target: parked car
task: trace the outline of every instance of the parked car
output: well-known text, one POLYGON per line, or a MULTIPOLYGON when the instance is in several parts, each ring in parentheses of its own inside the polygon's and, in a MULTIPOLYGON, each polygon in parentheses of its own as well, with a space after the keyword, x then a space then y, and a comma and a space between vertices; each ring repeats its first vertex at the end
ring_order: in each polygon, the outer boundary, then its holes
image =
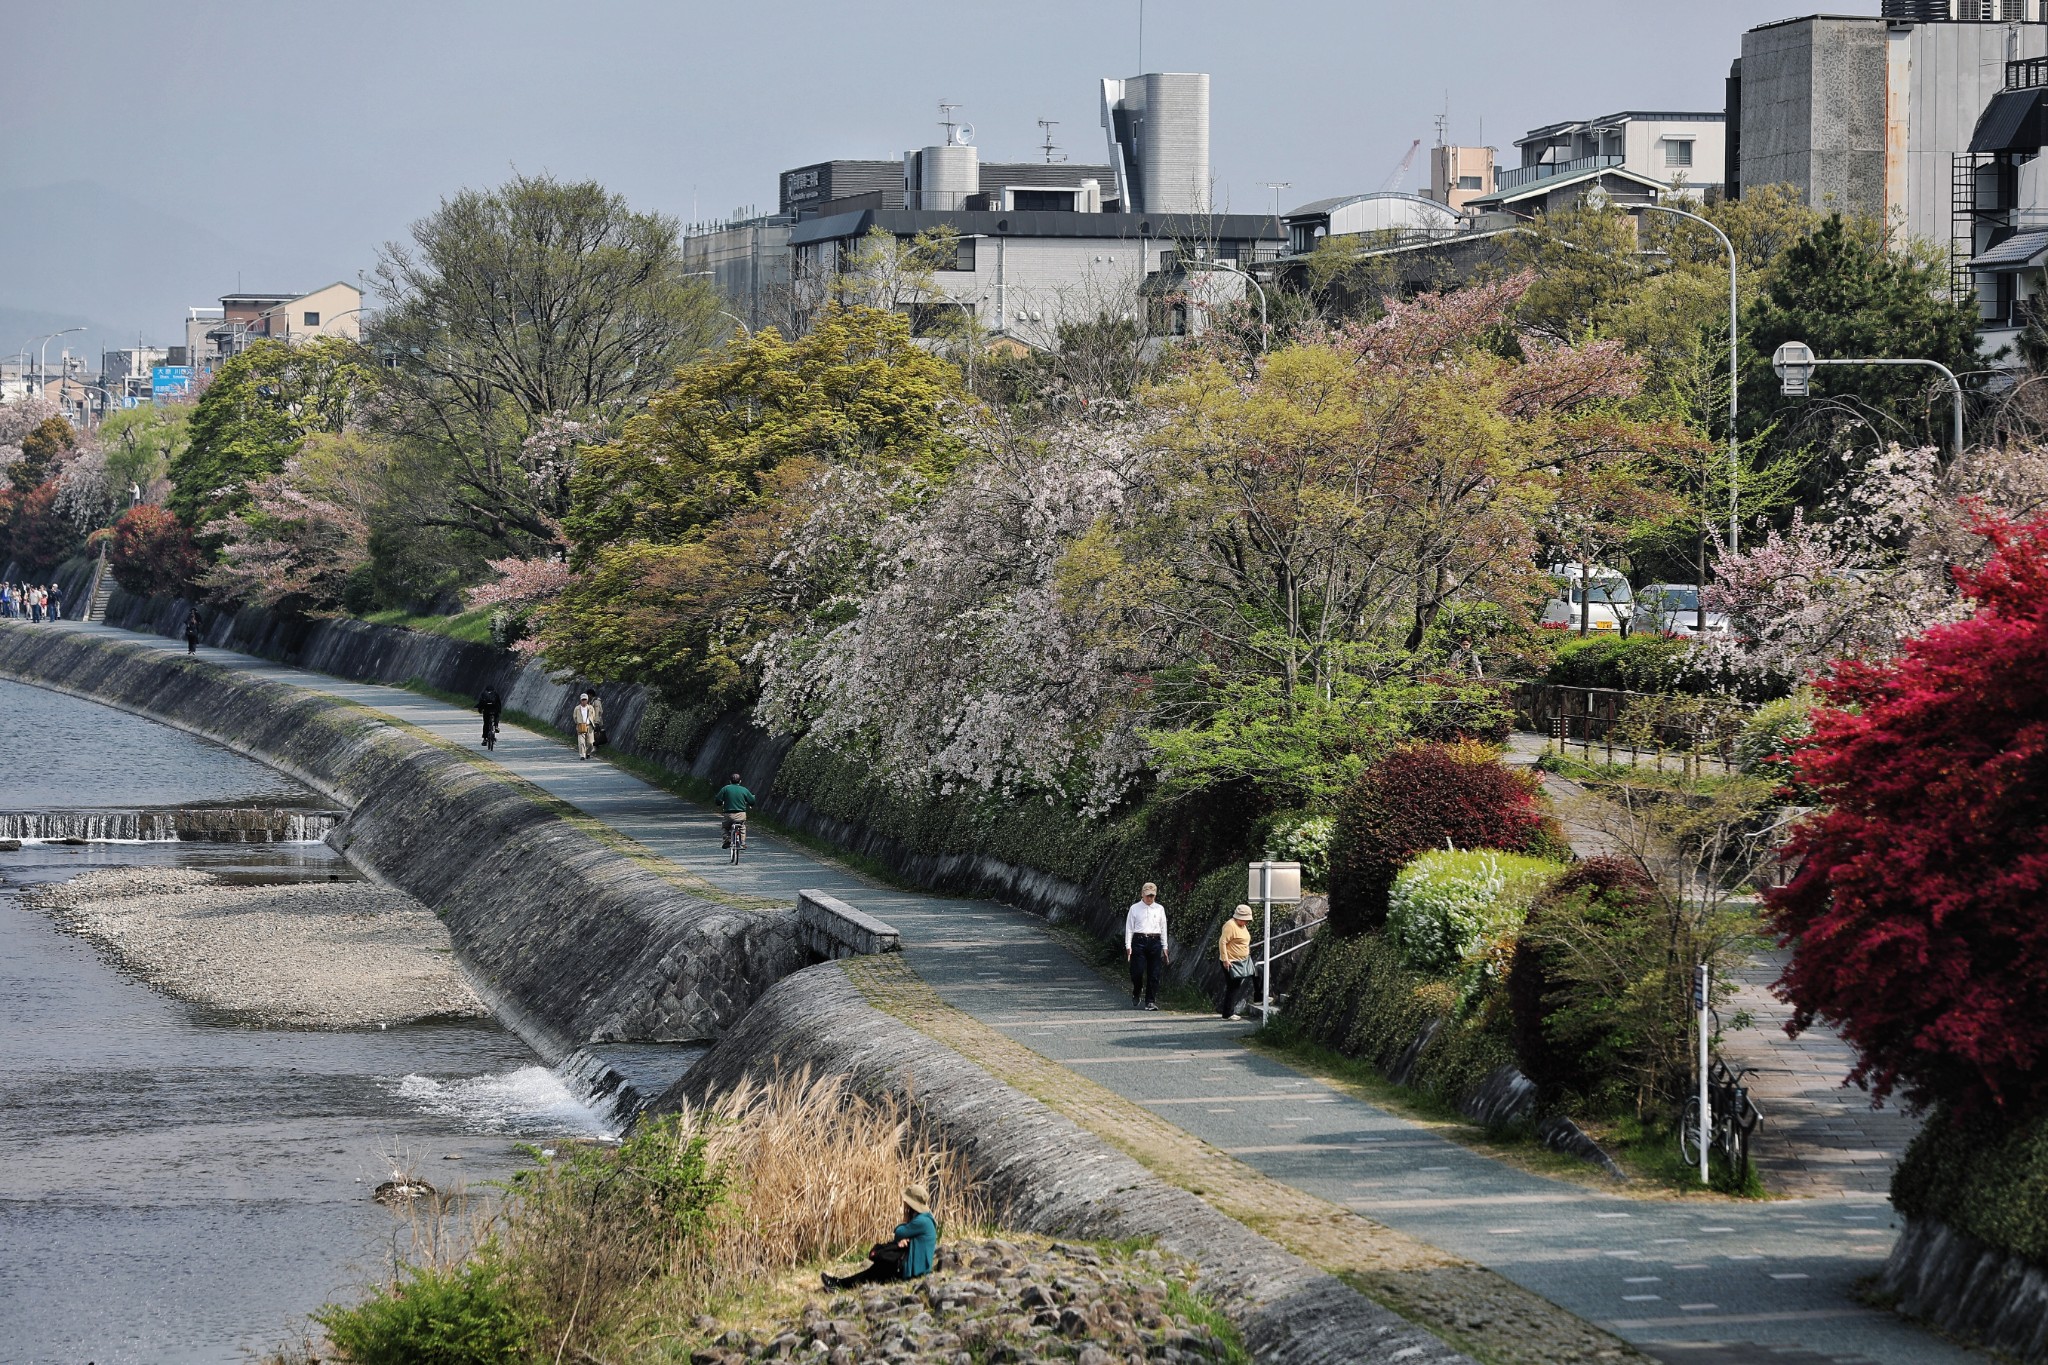
MULTIPOLYGON (((1699 634, 1699 590, 1694 584, 1658 583, 1645 586, 1635 597, 1639 628, 1656 630, 1666 635, 1691 637, 1699 634)), ((1730 628, 1727 613, 1708 610, 1705 620, 1705 634, 1726 634, 1730 628)))
POLYGON ((1575 564, 1553 564, 1549 570, 1558 590, 1547 604, 1539 623, 1542 628, 1593 633, 1626 633, 1634 606, 1634 598, 1625 576, 1615 569, 1599 565, 1583 566, 1575 564), (1582 591, 1582 575, 1591 588, 1582 591))

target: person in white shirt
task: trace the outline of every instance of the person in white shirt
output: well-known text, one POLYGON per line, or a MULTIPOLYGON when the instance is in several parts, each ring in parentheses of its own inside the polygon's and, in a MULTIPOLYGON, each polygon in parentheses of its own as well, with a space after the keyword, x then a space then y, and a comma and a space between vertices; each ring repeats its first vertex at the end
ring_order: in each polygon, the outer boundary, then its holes
POLYGON ((580 695, 579 700, 572 713, 579 759, 589 759, 595 747, 598 714, 587 691, 580 695))
POLYGON ((1158 990, 1169 955, 1166 908, 1157 901, 1157 889, 1155 883, 1148 882, 1143 885, 1140 899, 1132 904, 1127 912, 1125 937, 1127 961, 1130 965, 1134 1007, 1156 1011, 1158 990))

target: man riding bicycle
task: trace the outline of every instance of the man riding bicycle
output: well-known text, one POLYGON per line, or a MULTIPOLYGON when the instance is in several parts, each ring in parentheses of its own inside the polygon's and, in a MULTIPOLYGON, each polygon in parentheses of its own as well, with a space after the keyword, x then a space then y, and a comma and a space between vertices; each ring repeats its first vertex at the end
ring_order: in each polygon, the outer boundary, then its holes
POLYGON ((731 848, 734 826, 743 822, 747 813, 755 803, 754 794, 744 786, 739 773, 732 773, 730 782, 714 795, 714 804, 722 813, 721 829, 722 835, 722 848, 731 848))

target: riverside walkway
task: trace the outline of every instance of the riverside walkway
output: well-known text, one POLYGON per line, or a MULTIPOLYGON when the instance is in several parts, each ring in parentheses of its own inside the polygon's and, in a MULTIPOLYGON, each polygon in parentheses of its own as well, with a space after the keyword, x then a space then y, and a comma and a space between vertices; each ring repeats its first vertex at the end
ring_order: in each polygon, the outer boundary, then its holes
MULTIPOLYGON (((601 761, 581 762, 557 740, 506 727, 491 760, 728 893, 791 901, 799 888, 820 888, 892 923, 903 933, 905 964, 931 993, 986 1032, 1027 1048, 1045 1076, 1085 1078, 1145 1121, 1132 1130, 1234 1158, 1272 1182, 1358 1214, 1485 1267, 1664 1361, 1708 1365, 1861 1365, 1958 1365, 1986 1360, 1855 1299, 1856 1282, 1878 1270, 1896 1235, 1897 1220, 1883 1196, 1855 1190, 1767 1203, 1628 1197, 1514 1168, 1243 1047, 1244 1027, 1204 1015, 1132 1012, 1126 991, 1106 980, 1034 916, 995 903, 883 887, 773 834, 756 832, 739 867, 719 849, 716 815, 601 761)), ((205 647, 205 662, 357 703, 479 754, 476 717, 460 708, 396 688, 340 680, 205 647)), ((183 653, 182 643, 101 626, 63 625, 169 653, 183 653)))

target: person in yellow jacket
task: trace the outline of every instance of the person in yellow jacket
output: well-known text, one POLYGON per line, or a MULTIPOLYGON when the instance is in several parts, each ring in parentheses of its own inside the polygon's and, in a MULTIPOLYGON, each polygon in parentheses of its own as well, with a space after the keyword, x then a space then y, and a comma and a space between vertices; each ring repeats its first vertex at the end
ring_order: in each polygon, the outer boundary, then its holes
POLYGON ((1218 956, 1223 972, 1221 1017, 1226 1020, 1236 1017, 1252 987, 1256 968, 1251 958, 1251 941, 1250 924, 1254 914, 1248 905, 1241 904, 1236 907, 1230 920, 1226 921, 1219 939, 1218 956))

